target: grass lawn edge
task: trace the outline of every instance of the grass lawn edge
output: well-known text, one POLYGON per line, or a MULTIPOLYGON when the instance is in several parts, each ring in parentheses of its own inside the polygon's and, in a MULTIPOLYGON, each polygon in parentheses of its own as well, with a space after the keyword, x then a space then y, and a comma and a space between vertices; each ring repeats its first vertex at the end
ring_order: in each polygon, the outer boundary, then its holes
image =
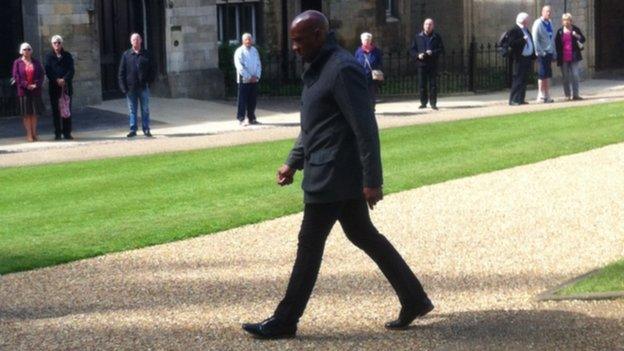
POLYGON ((603 271, 606 267, 601 267, 588 272, 568 280, 557 286, 543 292, 536 296, 536 300, 541 302, 550 301, 588 300, 610 300, 624 298, 624 291, 593 292, 581 293, 571 293, 567 294, 562 291, 567 288, 596 275, 603 271))

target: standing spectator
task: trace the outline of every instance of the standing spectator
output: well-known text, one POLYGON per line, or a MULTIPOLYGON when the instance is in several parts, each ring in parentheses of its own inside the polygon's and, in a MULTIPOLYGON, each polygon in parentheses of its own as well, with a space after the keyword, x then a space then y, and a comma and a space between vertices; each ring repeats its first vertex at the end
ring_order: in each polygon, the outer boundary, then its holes
POLYGON ((419 108, 425 109, 428 101, 432 109, 437 110, 437 69, 439 56, 444 52, 444 48, 442 39, 440 35, 434 32, 434 21, 431 19, 425 19, 423 26, 423 31, 417 34, 414 39, 410 51, 411 54, 416 60, 419 72, 419 87, 421 104, 419 108), (427 93, 427 84, 429 90, 427 93))
POLYGON ((14 61, 12 70, 12 74, 17 90, 18 102, 23 122, 27 135, 27 141, 33 142, 38 140, 37 125, 38 116, 41 115, 44 110, 41 94, 41 90, 45 77, 44 68, 39 61, 32 57, 32 47, 27 43, 22 43, 19 51, 22 56, 14 61))
POLYGON ((326 240, 336 221, 340 223, 349 240, 368 255, 378 265, 397 293, 402 306, 398 319, 386 324, 387 329, 406 329, 413 320, 429 313, 434 307, 415 275, 393 246, 375 227, 368 213, 383 197, 383 185, 378 128, 369 100, 363 70, 353 56, 338 46, 335 35, 329 32, 329 22, 321 12, 307 11, 295 17, 290 28, 291 48, 309 65, 302 77, 304 86, 301 101, 301 132, 286 162, 277 172, 277 183, 282 186, 292 184, 296 170, 303 169, 304 217, 299 234, 297 255, 285 295, 272 316, 263 322, 243 324, 243 329, 257 338, 274 339, 295 337, 299 320, 304 312, 318 275, 326 240))
POLYGON ((360 35, 362 45, 355 51, 355 58, 363 67, 366 74, 368 88, 371 98, 373 109, 375 108, 377 93, 378 93, 380 81, 375 79, 373 75, 373 70, 377 70, 381 71, 383 67, 382 52, 373 42, 373 37, 371 33, 365 32, 360 35))
POLYGON ((137 124, 137 109, 139 101, 141 106, 142 128, 144 135, 148 137, 152 137, 150 129, 149 98, 150 95, 149 86, 154 80, 155 76, 155 68, 147 50, 142 48, 142 37, 137 33, 133 33, 130 38, 131 48, 124 52, 121 59, 118 74, 118 81, 120 89, 126 96, 129 110, 129 117, 130 131, 127 135, 128 138, 135 137, 138 129, 137 124))
POLYGON ((59 108, 59 100, 63 91, 71 98, 73 94, 73 87, 72 82, 74 74, 74 63, 72 55, 68 52, 64 50, 63 41, 61 35, 56 35, 51 38, 52 50, 46 55, 45 62, 45 69, 49 84, 49 94, 53 117, 53 122, 55 130, 55 140, 61 140, 61 136, 69 140, 73 139, 72 134, 71 117, 61 118, 59 108))
POLYGON ((261 74, 262 69, 260 57, 258 51, 253 45, 253 38, 251 34, 246 33, 242 35, 242 45, 235 51, 234 58, 234 62, 237 72, 238 94, 238 103, 237 118, 241 126, 246 126, 250 124, 258 124, 255 113, 257 98, 257 87, 261 74))
POLYGON ((533 23, 532 32, 537 57, 538 73, 538 91, 537 102, 551 103, 554 101, 550 96, 549 87, 550 79, 552 76, 552 61, 557 58, 556 53, 553 27, 550 20, 552 11, 550 5, 542 7, 541 16, 533 23))
POLYGON ((579 94, 580 68, 580 62, 582 59, 582 55, 581 51, 585 42, 585 37, 579 28, 572 23, 572 16, 569 12, 562 16, 562 22, 563 26, 557 32, 555 41, 557 53, 557 65, 561 67, 563 79, 564 94, 568 100, 582 100, 579 94))
POLYGON ((513 78, 509 101, 509 104, 513 106, 527 104, 526 100, 526 88, 528 75, 529 75, 535 54, 532 35, 528 29, 529 17, 527 13, 522 12, 517 15, 516 22, 516 26, 509 30, 509 47, 511 48, 512 72, 513 78))

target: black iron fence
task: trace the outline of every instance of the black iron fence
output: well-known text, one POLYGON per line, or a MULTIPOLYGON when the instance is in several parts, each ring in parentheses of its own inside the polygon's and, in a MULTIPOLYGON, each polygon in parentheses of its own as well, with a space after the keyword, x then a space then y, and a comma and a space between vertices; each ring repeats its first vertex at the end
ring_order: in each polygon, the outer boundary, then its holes
MULTIPOLYGON (((454 50, 448 51, 440 57, 438 89, 441 94, 490 91, 504 89, 510 85, 511 74, 509 61, 499 54, 494 44, 478 44, 473 42, 467 50, 454 50)), ((285 58, 278 54, 261 52, 263 67, 262 78, 259 85, 259 94, 265 96, 298 96, 301 92, 301 84, 300 77, 304 67, 300 60, 292 56, 285 58)), ((408 51, 384 52, 383 59, 384 65, 383 69, 385 80, 381 88, 381 94, 387 96, 413 95, 418 93, 418 69, 408 51)), ((232 97, 237 95, 237 89, 233 64, 221 65, 225 78, 226 95, 232 97)), ((221 50, 220 62, 232 62, 231 50, 221 50)))

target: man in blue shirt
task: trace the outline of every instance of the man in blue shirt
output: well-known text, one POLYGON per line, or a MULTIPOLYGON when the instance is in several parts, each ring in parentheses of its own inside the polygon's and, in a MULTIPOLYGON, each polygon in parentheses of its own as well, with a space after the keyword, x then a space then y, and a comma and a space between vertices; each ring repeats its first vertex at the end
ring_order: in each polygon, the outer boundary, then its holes
POLYGON ((550 97, 549 90, 550 79, 552 76, 552 62, 556 57, 556 49, 552 24, 550 20, 552 11, 550 6, 544 6, 541 13, 541 17, 534 22, 532 29, 532 33, 534 41, 537 58, 538 68, 538 83, 539 91, 537 99, 538 102, 550 103, 554 100, 550 97))

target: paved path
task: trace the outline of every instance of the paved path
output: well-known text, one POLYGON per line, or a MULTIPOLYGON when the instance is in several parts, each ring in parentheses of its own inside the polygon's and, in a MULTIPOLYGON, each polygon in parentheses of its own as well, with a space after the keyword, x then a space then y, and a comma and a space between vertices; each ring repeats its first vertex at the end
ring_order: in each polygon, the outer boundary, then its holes
POLYGON ((624 302, 536 302, 533 297, 549 287, 624 256, 624 143, 583 153, 403 192, 387 197, 373 213, 374 221, 406 258, 423 281, 438 309, 407 332, 387 332, 382 324, 397 314, 398 303, 390 288, 372 262, 346 241, 338 225, 329 238, 320 277, 307 311, 300 324, 300 339, 265 343, 248 338, 240 329, 240 323, 268 316, 283 293, 294 257, 300 214, 185 241, 99 257, 44 269, 0 276, 0 350, 66 349, 71 350, 434 350, 624 350, 624 302))
MULTIPOLYGON (((96 107, 108 115, 117 116, 111 120, 116 129, 103 129, 100 114, 93 114, 94 121, 85 124, 95 129, 74 133, 77 140, 70 142, 54 142, 52 134, 44 135, 42 142, 25 143, 22 138, 3 138, 0 133, 0 167, 61 162, 187 150, 296 137, 299 127, 298 104, 296 100, 268 100, 260 102, 259 119, 264 125, 242 128, 233 120, 234 102, 192 100, 188 99, 162 99, 154 98, 151 102, 152 117, 160 123, 153 128, 155 139, 146 139, 141 136, 130 141, 125 138, 126 131, 119 118, 125 111, 125 104, 119 100, 108 101, 96 107)), ((578 106, 613 101, 624 100, 624 82, 612 80, 594 80, 583 83, 586 101, 570 103, 534 104, 518 107, 506 106, 507 92, 478 95, 447 96, 439 101, 440 111, 418 110, 419 102, 415 100, 389 101, 378 105, 377 116, 380 127, 385 128, 427 123, 510 114, 573 106, 578 106)), ((6 128, 3 123, 0 119, 0 129, 6 128)), ((534 96, 535 92, 529 92, 528 96, 534 96)))

